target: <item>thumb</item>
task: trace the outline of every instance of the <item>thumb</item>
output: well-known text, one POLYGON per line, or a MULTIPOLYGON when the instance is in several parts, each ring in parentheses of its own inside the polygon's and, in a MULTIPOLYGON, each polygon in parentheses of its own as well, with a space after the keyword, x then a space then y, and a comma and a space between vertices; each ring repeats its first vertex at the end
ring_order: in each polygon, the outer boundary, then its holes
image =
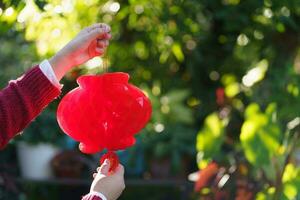
POLYGON ((110 163, 109 159, 105 159, 104 163, 102 164, 98 173, 99 174, 108 175, 111 163, 110 165, 110 163))

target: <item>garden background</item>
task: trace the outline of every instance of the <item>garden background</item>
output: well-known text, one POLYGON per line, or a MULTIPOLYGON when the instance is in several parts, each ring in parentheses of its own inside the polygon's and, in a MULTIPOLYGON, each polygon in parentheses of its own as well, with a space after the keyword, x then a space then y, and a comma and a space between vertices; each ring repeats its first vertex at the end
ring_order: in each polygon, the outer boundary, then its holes
MULTIPOLYGON (((132 0, 116 1, 86 0, 1 0, 0 8, 0 87, 4 88, 8 81, 16 78, 33 65, 53 55, 83 28, 96 22, 108 23, 112 28, 112 39, 107 53, 103 59, 96 58, 69 73, 62 82, 64 94, 76 86, 76 78, 82 74, 103 73, 102 63, 108 62, 110 72, 121 71, 131 74, 131 82, 141 88, 150 97, 153 108, 153 114, 150 122, 137 137, 137 146, 118 153, 126 169, 127 187, 121 199, 144 199, 158 200, 181 199, 275 200, 300 199, 300 151, 299 147, 300 101, 300 0, 132 0), (194 183, 187 178, 198 180, 194 189, 194 183)), ((77 144, 61 132, 56 121, 56 109, 61 98, 58 98, 19 136, 0 152, 0 199, 20 200, 77 199, 86 192, 91 181, 91 167, 95 167, 100 156, 83 156, 77 149, 77 144), (37 180, 22 176, 19 158, 20 144, 36 144, 45 143, 55 145, 60 152, 49 165, 57 177, 37 180)), ((37 160, 43 156, 34 156, 37 160)))

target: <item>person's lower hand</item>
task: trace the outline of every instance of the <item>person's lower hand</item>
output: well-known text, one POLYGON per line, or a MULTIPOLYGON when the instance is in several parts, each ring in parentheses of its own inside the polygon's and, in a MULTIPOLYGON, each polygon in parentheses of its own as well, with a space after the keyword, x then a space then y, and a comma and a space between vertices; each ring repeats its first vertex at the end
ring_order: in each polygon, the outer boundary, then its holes
POLYGON ((120 163, 119 165, 113 173, 109 173, 110 165, 109 161, 110 160, 106 159, 99 169, 97 169, 98 172, 93 175, 94 179, 91 186, 90 191, 91 192, 99 192, 103 194, 107 199, 108 200, 116 200, 121 194, 125 188, 124 177, 124 168, 120 163))
POLYGON ((84 63, 90 59, 94 57, 103 55, 106 49, 109 44, 109 40, 111 37, 110 33, 111 29, 108 25, 102 23, 98 23, 91 26, 87 27, 80 31, 76 37, 72 40, 55 55, 49 61, 51 65, 58 80, 60 80, 71 68, 79 65, 84 63))

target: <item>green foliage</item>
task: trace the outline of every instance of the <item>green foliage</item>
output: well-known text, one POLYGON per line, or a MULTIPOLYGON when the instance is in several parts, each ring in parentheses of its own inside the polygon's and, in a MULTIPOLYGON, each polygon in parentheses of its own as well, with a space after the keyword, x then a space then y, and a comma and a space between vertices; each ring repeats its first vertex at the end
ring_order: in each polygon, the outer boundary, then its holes
MULTIPOLYGON (((299 169, 292 164, 288 164, 285 168, 282 180, 283 184, 283 191, 281 195, 280 193, 280 198, 278 199, 285 200, 297 199, 299 198, 300 182, 300 176, 299 169)), ((263 200, 274 199, 275 195, 275 188, 269 188, 268 190, 260 192, 257 196, 257 200, 263 200)))
MULTIPOLYGON (((106 57, 109 61, 109 71, 124 71, 131 74, 131 82, 142 88, 151 99, 153 106, 153 117, 141 136, 148 153, 155 158, 173 155, 173 161, 187 153, 194 154, 191 148, 195 141, 194 129, 200 129, 197 139, 197 147, 200 168, 212 160, 222 162, 229 167, 235 167, 241 162, 247 162, 248 173, 246 179, 257 181, 257 199, 294 199, 299 189, 298 174, 292 178, 284 178, 293 170, 296 175, 299 167, 295 165, 293 159, 298 140, 298 128, 290 129, 289 125, 299 117, 300 61, 300 0, 294 0, 177 0, 145 0, 113 1, 79 0, 70 1, 42 0, 33 1, 7 0, 0 3, 0 60, 1 64, 0 83, 3 87, 7 81, 15 77, 36 61, 51 56, 68 41, 83 27, 98 21, 111 24, 113 37, 106 57)), ((97 58, 81 67, 80 71, 88 73, 102 72, 101 59, 97 58)), ((75 86, 76 73, 72 72, 63 82, 68 90, 75 86)), ((53 104, 50 110, 55 110, 57 106, 53 104)))
POLYGON ((55 112, 48 109, 45 109, 42 114, 35 119, 23 132, 18 138, 20 140, 25 141, 30 144, 47 143, 51 143, 58 146, 63 144, 64 137, 62 132, 58 126, 56 119, 56 114, 55 112))
POLYGON ((279 149, 280 147, 282 134, 278 124, 275 119, 276 112, 274 104, 270 104, 264 113, 261 112, 259 106, 256 104, 252 104, 247 107, 245 114, 245 120, 241 129, 240 140, 247 159, 251 164, 261 167, 265 165, 271 167, 272 165, 271 160, 279 156, 279 149))
POLYGON ((221 145, 222 145, 224 141, 225 125, 225 120, 221 120, 217 114, 218 113, 213 113, 208 116, 205 120, 203 129, 198 133, 197 139, 197 143, 196 145, 198 153, 198 163, 200 168, 201 168, 205 167, 208 163, 210 161, 216 157, 217 155, 221 153, 221 145))
POLYGON ((292 164, 288 164, 285 168, 285 169, 282 180, 284 185, 283 191, 283 195, 282 195, 284 199, 295 199, 299 198, 299 192, 298 192, 300 189, 300 169, 296 167, 292 164))
MULTIPOLYGON (((215 113, 220 116, 225 114, 229 122, 223 128, 222 137, 217 137, 217 142, 212 144, 218 144, 211 159, 217 160, 228 167, 238 165, 246 160, 249 164, 248 180, 255 179, 257 183, 259 192, 256 199, 295 199, 299 189, 296 181, 288 185, 283 181, 282 176, 293 162, 292 152, 297 148, 298 138, 286 139, 298 134, 299 130, 290 131, 289 128, 285 129, 291 122, 299 116, 299 62, 300 26, 299 22, 300 16, 300 2, 295 0, 289 1, 234 1, 225 1, 201 1, 203 11, 209 27, 201 32, 201 39, 195 52, 194 60, 198 59, 199 66, 203 66, 207 68, 193 68, 194 63, 190 65, 193 70, 193 79, 197 81, 198 94, 205 107, 200 109, 206 116, 203 127, 197 136, 205 145, 207 136, 203 133, 209 134, 207 120, 212 117, 207 113, 215 113), (216 105, 208 106, 217 87, 223 88, 225 94, 222 98, 216 94, 216 105), (260 107, 267 108, 262 112, 260 107), (209 84, 209 89, 203 90, 209 84)), ((197 145, 200 155, 210 154, 210 148, 201 149, 197 145)), ((203 167, 201 158, 198 164, 203 167)), ((295 170, 299 167, 293 165, 295 170)), ((215 122, 217 128, 219 123, 215 122)))
POLYGON ((170 158, 172 168, 175 172, 179 172, 182 166, 182 159, 187 158, 191 158, 195 153, 195 149, 193 145, 195 140, 196 135, 196 131, 190 127, 186 126, 178 125, 174 125, 168 127, 163 131, 159 133, 142 131, 141 136, 147 155, 151 157, 149 158, 161 160, 165 159, 170 158))

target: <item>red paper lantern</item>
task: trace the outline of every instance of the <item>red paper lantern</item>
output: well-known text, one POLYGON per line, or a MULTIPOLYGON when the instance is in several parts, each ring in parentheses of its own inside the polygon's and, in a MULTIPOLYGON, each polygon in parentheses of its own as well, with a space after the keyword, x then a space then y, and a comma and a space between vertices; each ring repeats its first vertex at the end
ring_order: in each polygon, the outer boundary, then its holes
POLYGON ((128 83, 129 75, 120 71, 115 73, 108 73, 101 75, 90 75, 82 76, 77 79, 79 86, 67 94, 61 101, 58 108, 57 115, 58 122, 63 131, 75 140, 80 142, 79 149, 85 153, 95 153, 106 149, 109 151, 121 150, 134 145, 135 141, 134 135, 138 133, 146 124, 150 118, 152 110, 150 101, 140 89, 128 83))

